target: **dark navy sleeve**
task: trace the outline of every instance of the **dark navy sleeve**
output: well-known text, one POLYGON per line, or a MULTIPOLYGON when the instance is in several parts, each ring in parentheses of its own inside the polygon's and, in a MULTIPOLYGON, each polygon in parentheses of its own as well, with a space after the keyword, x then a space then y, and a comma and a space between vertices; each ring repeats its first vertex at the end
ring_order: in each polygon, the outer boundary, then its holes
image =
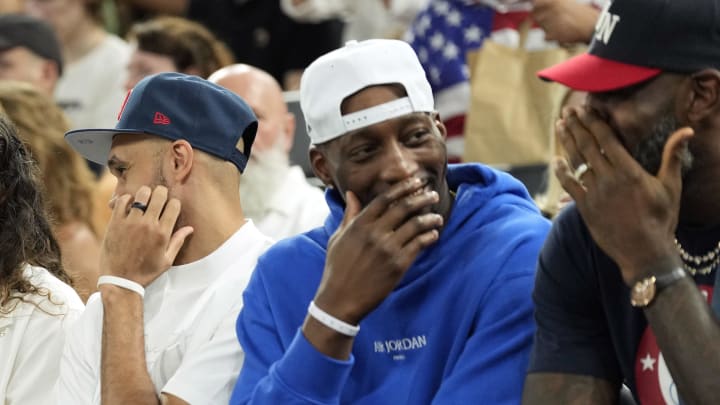
POLYGON ((574 205, 564 210, 556 220, 544 245, 539 259, 533 295, 535 306, 536 329, 529 367, 529 373, 544 372, 586 375, 607 380, 620 384, 621 374, 602 304, 598 273, 604 271, 596 266, 599 249, 595 246, 574 205))

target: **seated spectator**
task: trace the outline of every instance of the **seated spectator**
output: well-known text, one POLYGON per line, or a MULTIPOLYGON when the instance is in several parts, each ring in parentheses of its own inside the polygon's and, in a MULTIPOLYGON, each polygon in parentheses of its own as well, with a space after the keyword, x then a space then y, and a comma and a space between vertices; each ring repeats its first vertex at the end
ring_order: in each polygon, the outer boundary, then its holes
POLYGON ((63 138, 63 133, 69 129, 69 124, 61 109, 51 99, 27 83, 8 81, 0 83, 0 104, 16 127, 20 138, 38 164, 46 195, 53 233, 60 247, 63 266, 73 279, 75 289, 84 301, 96 290, 99 267, 100 238, 94 223, 95 202, 93 177, 82 157, 70 148, 63 138))
POLYGON ((19 14, 0 15, 0 80, 16 80, 28 82, 47 94, 52 95, 62 72, 62 61, 60 45, 51 27, 41 20, 32 17, 19 14))
POLYGON ((236 61, 248 64, 263 69, 269 73, 288 90, 296 89, 303 69, 318 56, 341 45, 341 33, 343 25, 339 20, 330 20, 312 24, 305 24, 294 21, 281 10, 280 1, 254 0, 215 0, 210 7, 205 0, 123 0, 124 4, 151 13, 179 15, 206 26, 210 30, 231 49, 236 61))
POLYGON ((173 17, 165 16, 134 24, 127 35, 128 40, 133 48, 127 68, 128 72, 125 88, 129 89, 133 87, 143 78, 147 75, 164 72, 177 72, 199 76, 206 79, 212 73, 222 67, 233 63, 233 57, 228 48, 203 26, 180 17, 173 17))
MULTIPOLYGON (((151 74, 166 72, 177 72, 197 75, 205 79, 214 71, 233 62, 232 53, 206 29, 198 24, 179 17, 159 17, 152 20, 135 24, 127 35, 132 49, 126 69, 127 79, 124 83, 126 91, 133 87, 143 78, 151 74)), ((115 187, 115 179, 107 174, 100 179, 98 189, 101 204, 107 204, 115 187)), ((110 211, 102 209, 99 213, 99 222, 103 228, 110 218, 110 211)))
MULTIPOLYGON (((72 128, 100 128, 114 125, 117 119, 118 106, 122 103, 125 93, 123 86, 130 49, 127 43, 118 37, 105 31, 102 20, 102 0, 25 0, 25 13, 46 21, 54 30, 60 42, 64 64, 63 73, 55 90, 55 99, 70 119, 72 128)), ((95 167, 96 175, 100 173, 99 167, 95 167)))
POLYGON ((281 9, 289 16, 299 22, 318 22, 332 18, 341 18, 344 22, 343 41, 377 38, 400 38, 420 10, 424 8, 430 0, 371 0, 367 1, 343 0, 280 0, 281 9))
POLYGON ((258 118, 258 133, 253 146, 253 153, 248 164, 248 170, 241 176, 240 195, 244 214, 255 221, 257 227, 265 234, 277 240, 306 231, 321 225, 329 212, 321 190, 308 183, 301 167, 289 165, 289 153, 293 144, 295 129, 295 117, 288 111, 280 86, 272 76, 262 70, 246 65, 239 64, 226 67, 212 74, 209 80, 228 89, 246 100, 258 118))
POLYGON ((417 57, 408 44, 398 40, 370 40, 351 44, 320 57, 308 67, 302 78, 300 100, 313 146, 309 154, 315 173, 328 188, 326 197, 331 213, 324 226, 277 243, 262 256, 243 295, 244 307, 237 321, 237 336, 247 355, 230 404, 379 403, 519 403, 534 328, 531 295, 537 255, 549 227, 520 182, 508 175, 478 164, 448 166, 444 139, 446 131, 434 109, 432 91, 417 57))
POLYGON ((0 228, 0 335, 0 397, 5 405, 35 405, 51 403, 52 389, 58 377, 60 360, 67 326, 84 310, 80 299, 69 285, 70 277, 63 269, 60 259, 60 250, 52 235, 51 228, 46 216, 38 170, 30 155, 17 137, 16 130, 6 118, 2 117, 0 121, 0 228))
POLYGON ((244 289, 258 257, 272 242, 243 217, 238 191, 240 176, 249 157, 257 126, 256 118, 241 98, 222 88, 197 77, 176 73, 162 73, 142 79, 130 94, 115 129, 69 131, 66 135, 68 142, 89 160, 107 163, 111 172, 118 178, 112 215, 101 251, 101 276, 98 283, 99 293, 91 296, 85 312, 72 329, 65 347, 58 389, 57 404, 169 404, 226 404, 244 358, 233 328, 242 303, 240 292, 244 289))
POLYGON ((534 295, 538 327, 524 394, 524 404, 616 404, 622 382, 626 383, 638 404, 720 404, 717 377, 720 373, 720 271, 720 191, 717 180, 720 166, 720 36, 708 34, 720 31, 720 1, 614 0, 600 16, 589 52, 540 72, 540 76, 589 93, 584 107, 566 108, 556 126, 557 134, 569 158, 556 161, 556 175, 575 203, 560 212, 540 256, 534 295))
MULTIPOLYGON (((0 15, 0 78, 30 82, 44 93, 53 96, 56 92, 61 74, 84 77, 86 72, 75 73, 80 67, 72 68, 70 73, 63 69, 63 59, 61 55, 61 46, 53 29, 42 20, 23 15, 0 15)), ((85 162, 99 180, 97 187, 101 191, 96 194, 94 221, 97 228, 97 234, 103 234, 105 225, 109 219, 110 212, 107 208, 107 202, 114 186, 113 178, 106 172, 102 173, 102 167, 91 162, 85 162)), ((86 77, 90 83, 99 76, 101 81, 105 71, 114 71, 103 65, 99 72, 93 72, 86 77)), ((85 82, 72 90, 94 95, 95 90, 86 92, 85 82)), ((107 111, 113 123, 117 115, 117 111, 107 111)), ((76 281, 76 285, 83 289, 85 283, 81 279, 76 281)), ((61 100, 60 104, 66 113, 68 104, 63 104, 61 100)), ((104 89, 107 83, 102 82, 99 89, 104 89)), ((103 59, 103 64, 112 59, 103 59)), ((83 62, 76 66, 84 66, 83 62)), ((104 98, 107 94, 99 94, 104 98)), ((119 104, 121 99, 114 101, 119 104)), ((42 120, 36 125, 42 125, 42 120)), ((112 98, 112 91, 108 94, 112 98)))

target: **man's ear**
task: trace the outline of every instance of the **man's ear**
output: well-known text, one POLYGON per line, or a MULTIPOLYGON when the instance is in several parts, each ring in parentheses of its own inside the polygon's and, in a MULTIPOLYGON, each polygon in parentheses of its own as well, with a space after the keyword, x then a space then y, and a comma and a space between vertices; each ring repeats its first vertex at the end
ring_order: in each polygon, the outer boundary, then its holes
POLYGON ((194 160, 194 151, 191 145, 186 140, 175 140, 171 145, 167 153, 167 158, 169 161, 169 168, 175 181, 181 183, 185 182, 191 172, 194 160))
POLYGON ((330 166, 331 164, 328 159, 324 150, 314 145, 312 145, 309 151, 309 158, 311 166, 316 177, 318 177, 327 187, 334 187, 333 179, 331 175, 332 168, 330 166))
POLYGON ((705 69, 690 76, 689 89, 686 108, 688 121, 691 126, 706 119, 711 116, 715 116, 720 108, 720 71, 713 69, 705 69))
POLYGON ((440 117, 439 113, 437 112, 433 112, 431 116, 435 125, 438 129, 443 140, 447 139, 447 129, 440 117))

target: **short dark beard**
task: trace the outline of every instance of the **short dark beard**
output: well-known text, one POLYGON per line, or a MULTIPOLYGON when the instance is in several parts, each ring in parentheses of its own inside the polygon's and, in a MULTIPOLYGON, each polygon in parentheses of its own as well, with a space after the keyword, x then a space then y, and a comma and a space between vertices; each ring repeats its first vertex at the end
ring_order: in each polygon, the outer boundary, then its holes
MULTIPOLYGON (((677 130, 679 126, 677 121, 672 113, 665 113, 657 122, 650 131, 649 135, 642 140, 634 149, 632 153, 633 158, 649 173, 653 175, 657 174, 660 168, 662 161, 663 150, 666 143, 671 134, 677 130)), ((693 157, 686 145, 682 153, 682 169, 683 175, 688 172, 692 165, 693 157)))

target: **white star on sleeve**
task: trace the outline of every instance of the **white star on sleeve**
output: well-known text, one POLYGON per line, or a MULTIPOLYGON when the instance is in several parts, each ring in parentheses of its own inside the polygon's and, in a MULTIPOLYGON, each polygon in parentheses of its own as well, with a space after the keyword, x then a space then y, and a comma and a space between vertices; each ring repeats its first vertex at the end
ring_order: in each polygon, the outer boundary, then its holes
POLYGON ((640 359, 640 360, 642 364, 642 371, 644 371, 649 370, 654 371, 654 364, 657 360, 652 357, 651 357, 650 353, 647 353, 645 357, 640 359))

